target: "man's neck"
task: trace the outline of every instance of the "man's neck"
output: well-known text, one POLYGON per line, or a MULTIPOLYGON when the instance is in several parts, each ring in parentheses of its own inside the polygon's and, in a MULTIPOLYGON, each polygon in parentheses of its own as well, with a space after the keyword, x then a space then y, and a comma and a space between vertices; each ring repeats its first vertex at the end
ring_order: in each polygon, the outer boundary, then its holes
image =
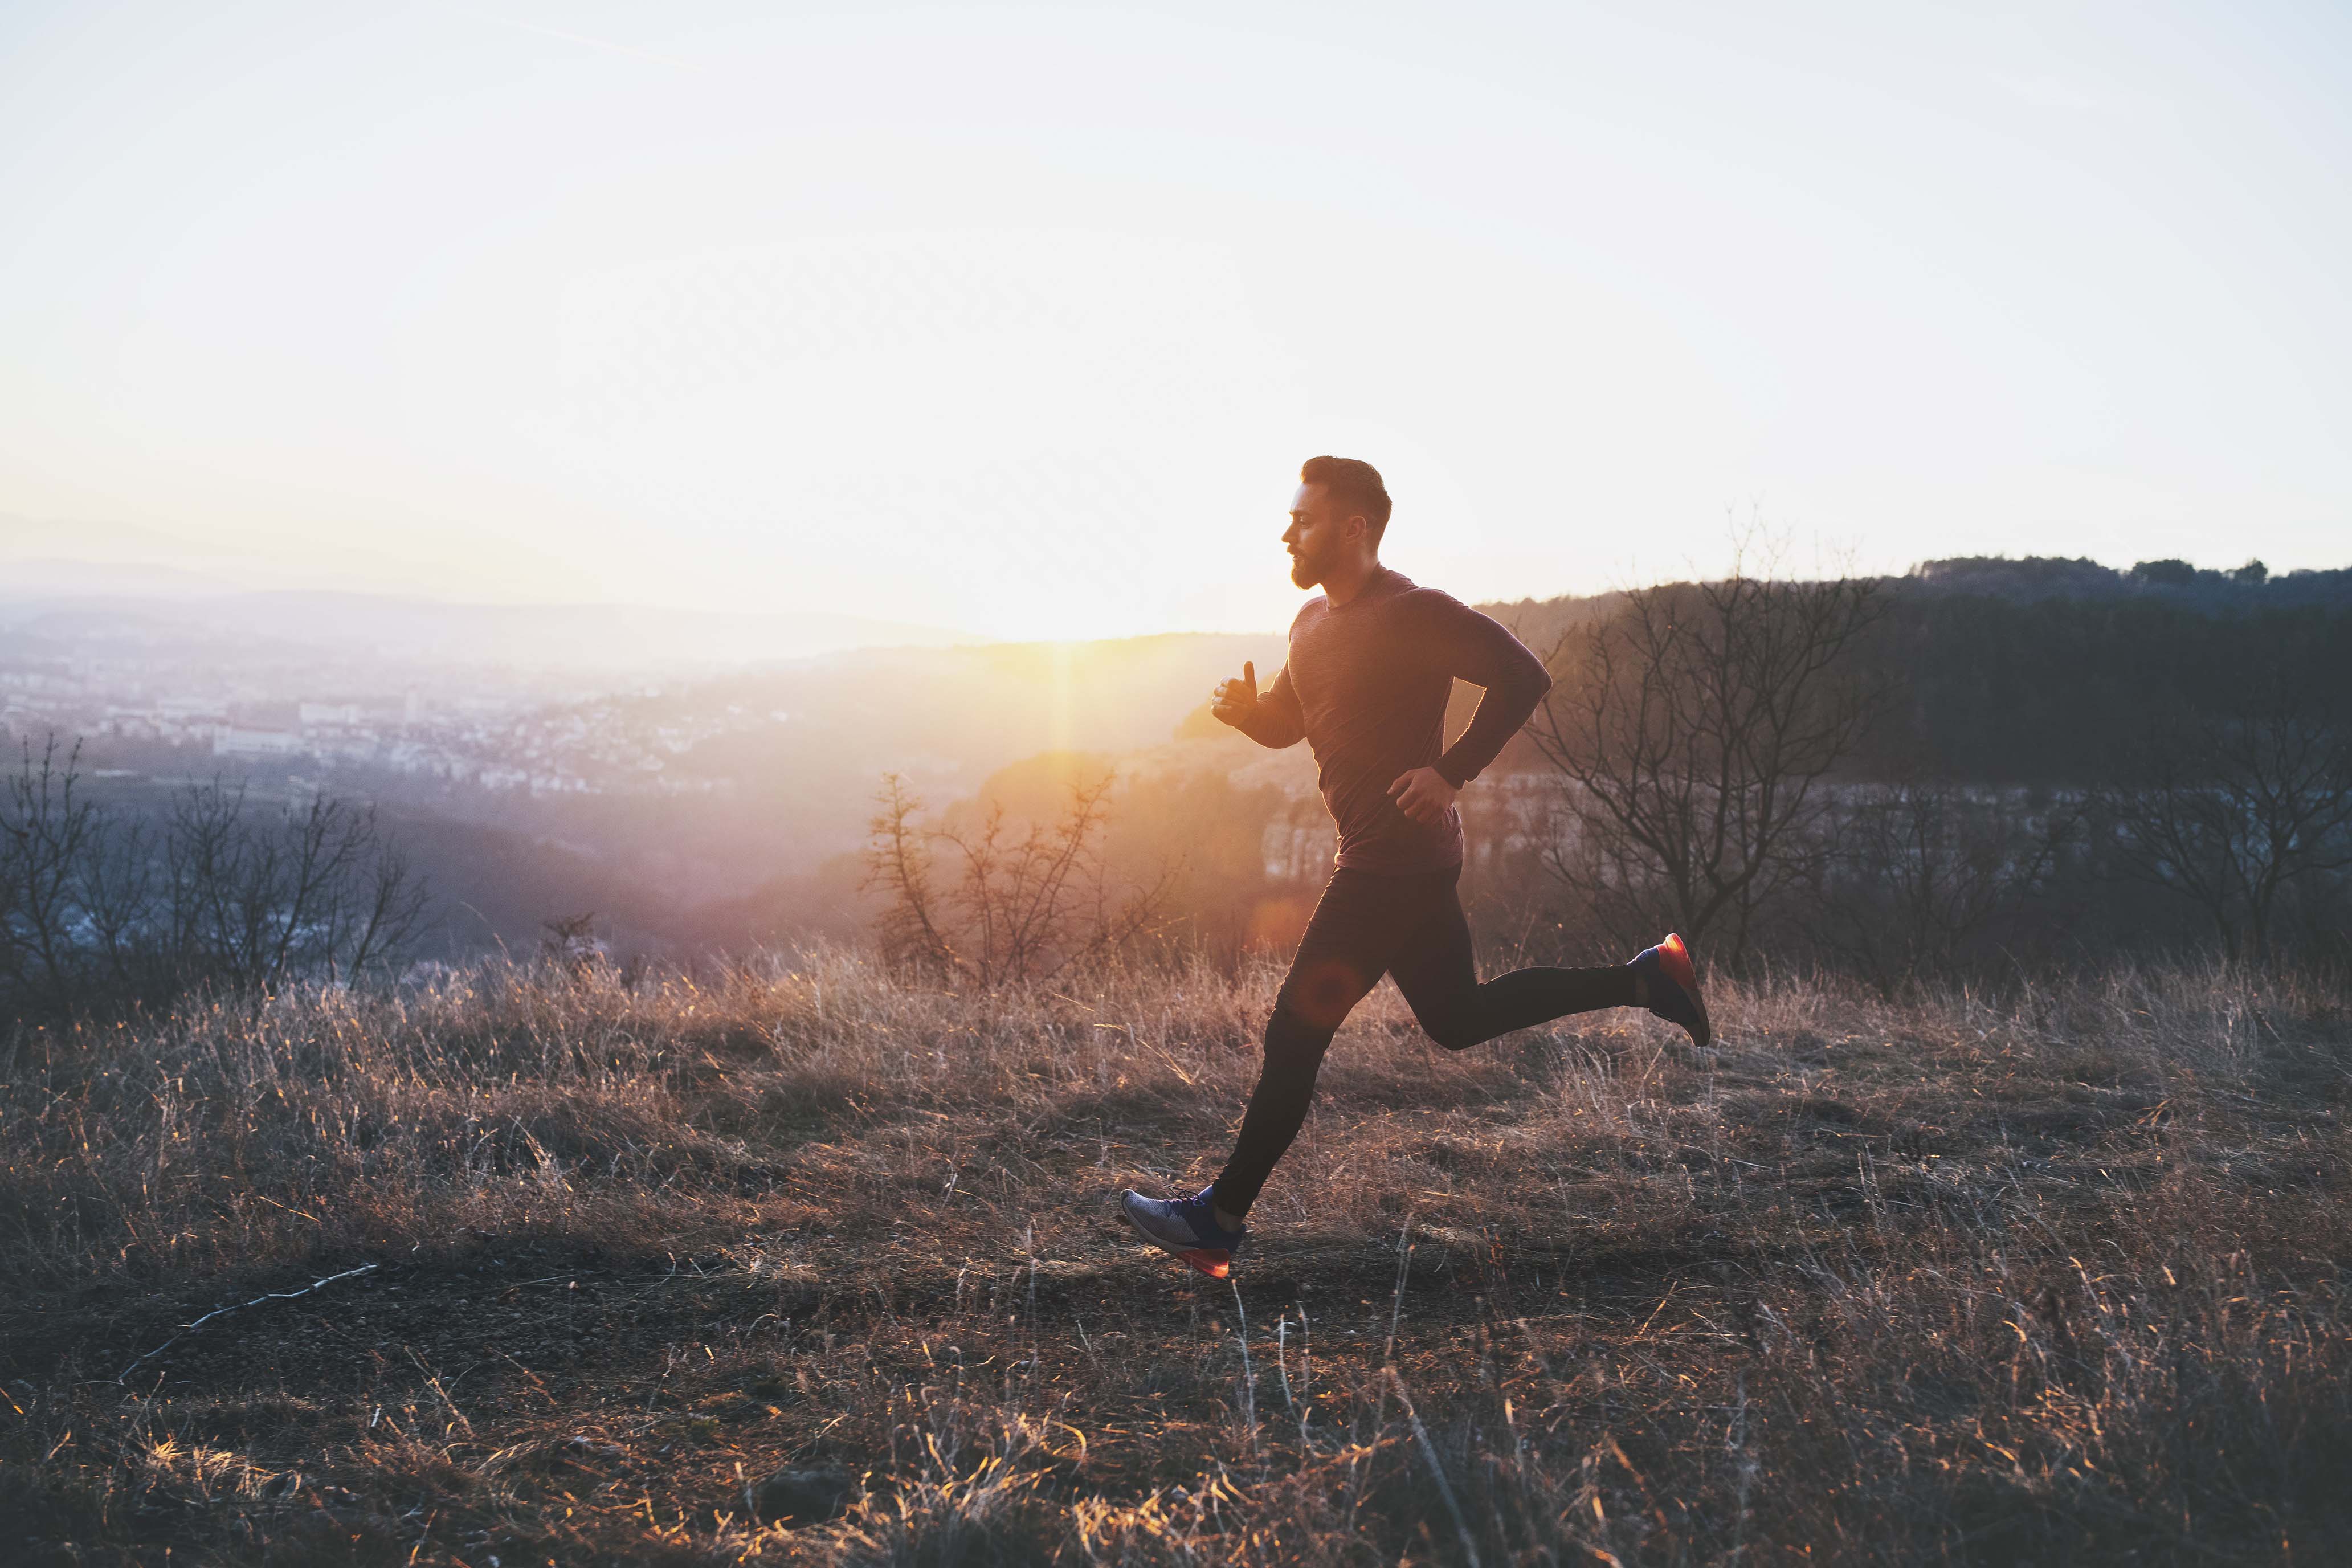
POLYGON ((1381 568, 1375 557, 1359 561, 1351 561, 1328 574, 1322 582, 1327 600, 1334 608, 1343 606, 1359 595, 1381 568))

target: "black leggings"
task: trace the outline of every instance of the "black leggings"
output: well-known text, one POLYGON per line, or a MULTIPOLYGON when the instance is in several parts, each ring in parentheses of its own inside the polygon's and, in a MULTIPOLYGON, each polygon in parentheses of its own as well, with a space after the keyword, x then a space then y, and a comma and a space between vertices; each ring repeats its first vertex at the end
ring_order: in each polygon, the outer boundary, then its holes
POLYGON ((1460 1050, 1511 1031, 1573 1014, 1634 1003, 1633 974, 1622 965, 1594 969, 1527 968, 1480 984, 1476 978, 1471 937, 1456 892, 1459 867, 1426 873, 1387 875, 1344 868, 1334 871, 1309 921, 1265 1031, 1265 1062, 1231 1158, 1215 1183, 1214 1204, 1230 1214, 1245 1214, 1303 1122, 1321 1062, 1338 1026, 1385 973, 1393 978, 1426 1034, 1444 1049, 1460 1050))

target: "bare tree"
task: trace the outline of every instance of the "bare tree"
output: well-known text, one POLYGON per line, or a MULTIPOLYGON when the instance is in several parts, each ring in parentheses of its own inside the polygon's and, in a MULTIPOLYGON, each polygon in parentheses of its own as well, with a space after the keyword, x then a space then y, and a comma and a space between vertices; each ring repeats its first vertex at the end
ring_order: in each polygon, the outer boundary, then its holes
POLYGON ((2273 689, 2246 714, 2162 721, 2137 748, 2128 780, 2094 791, 2094 809, 2107 826, 2106 840, 2125 875, 2189 899, 2205 912, 2229 957, 2265 962, 2273 955, 2279 896, 2301 879, 2352 867, 2352 736, 2326 704, 2273 689))
POLYGON ((105 821, 103 832, 96 834, 80 867, 76 893, 95 961, 110 984, 122 996, 145 996, 169 990, 184 950, 172 938, 170 921, 161 914, 161 865, 163 856, 154 826, 144 820, 118 818, 105 821))
POLYGON ((164 840, 173 927, 194 963, 208 978, 236 987, 268 987, 298 973, 349 974, 379 963, 412 938, 421 921, 425 890, 399 852, 381 834, 373 810, 323 797, 272 814, 253 811, 242 789, 217 784, 190 788, 176 803, 164 840))
POLYGON ((982 804, 976 820, 961 825, 922 825, 916 820, 924 808, 898 774, 887 774, 869 828, 866 886, 882 891, 887 900, 877 921, 877 934, 892 960, 949 970, 985 987, 1048 977, 1080 958, 1125 947, 1155 930, 1173 869, 1164 868, 1150 885, 1118 889, 1100 854, 1100 841, 1109 820, 1115 774, 1073 780, 1061 815, 1050 823, 1016 822, 998 801, 982 804), (947 860, 947 886, 939 888, 940 860, 947 860))
POLYGON ((36 761, 29 739, 24 742, 21 768, 8 778, 5 811, 0 811, 0 974, 21 992, 56 1002, 72 991, 79 967, 77 876, 91 849, 98 825, 93 805, 79 795, 79 743, 59 761, 59 740, 52 733, 36 761))
POLYGON ((0 803, 0 1003, 52 1013, 162 998, 194 984, 262 991, 299 976, 344 978, 382 967, 419 933, 426 895, 425 886, 369 809, 326 798, 271 812, 251 806, 242 790, 215 784, 185 791, 160 823, 121 810, 102 811, 80 794, 78 748, 63 755, 53 738, 37 759, 28 744, 0 803))
POLYGON ((1817 941, 1890 997, 1921 977, 1965 964, 1986 937, 2047 893, 2051 873, 2081 828, 2080 813, 2066 803, 2046 800, 2035 805, 2003 796, 1988 800, 1940 781, 1911 780, 1855 789, 1836 801, 1823 822, 1825 854, 1809 903, 1817 941))
POLYGON ((363 825, 367 845, 353 876, 336 902, 327 948, 342 972, 355 975, 388 965, 409 948, 422 931, 429 892, 425 882, 398 843, 381 834, 371 809, 363 825))
POLYGON ((1879 585, 1867 578, 1792 582, 1738 570, 1725 581, 1631 591, 1613 615, 1564 635, 1550 657, 1556 684, 1529 731, 1561 782, 1559 823, 1546 858, 1556 878, 1620 942, 1650 941, 1667 923, 1736 965, 1748 953, 1761 909, 1806 877, 1822 851, 1823 779, 1857 743, 1876 698, 1850 657, 1883 614, 1879 585))

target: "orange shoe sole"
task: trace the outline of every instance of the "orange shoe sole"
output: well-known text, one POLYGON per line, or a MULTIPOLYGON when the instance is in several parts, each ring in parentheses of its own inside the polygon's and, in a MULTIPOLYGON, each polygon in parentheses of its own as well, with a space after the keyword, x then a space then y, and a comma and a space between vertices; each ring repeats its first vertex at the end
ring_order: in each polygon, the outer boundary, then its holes
POLYGON ((1711 1020, 1700 992, 1694 966, 1685 943, 1679 934, 1671 932, 1658 944, 1662 971, 1685 992, 1698 1014, 1704 1037, 1696 1043, 1704 1045, 1711 1042, 1712 1033, 1711 1020))

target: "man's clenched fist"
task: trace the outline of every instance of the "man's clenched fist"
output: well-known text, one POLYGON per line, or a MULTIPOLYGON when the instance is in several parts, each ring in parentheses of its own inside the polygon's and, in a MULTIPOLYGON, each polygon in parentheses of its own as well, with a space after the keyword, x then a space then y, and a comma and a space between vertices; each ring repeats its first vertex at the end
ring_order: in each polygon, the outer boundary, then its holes
POLYGON ((1242 676, 1221 682, 1212 692, 1212 711, 1215 718, 1230 726, 1243 729, 1255 710, 1259 697, 1253 662, 1245 661, 1242 676))
POLYGON ((1459 791, 1432 767, 1414 768, 1397 777, 1387 792, 1404 814, 1415 822, 1434 826, 1443 820, 1445 811, 1453 805, 1459 791))

